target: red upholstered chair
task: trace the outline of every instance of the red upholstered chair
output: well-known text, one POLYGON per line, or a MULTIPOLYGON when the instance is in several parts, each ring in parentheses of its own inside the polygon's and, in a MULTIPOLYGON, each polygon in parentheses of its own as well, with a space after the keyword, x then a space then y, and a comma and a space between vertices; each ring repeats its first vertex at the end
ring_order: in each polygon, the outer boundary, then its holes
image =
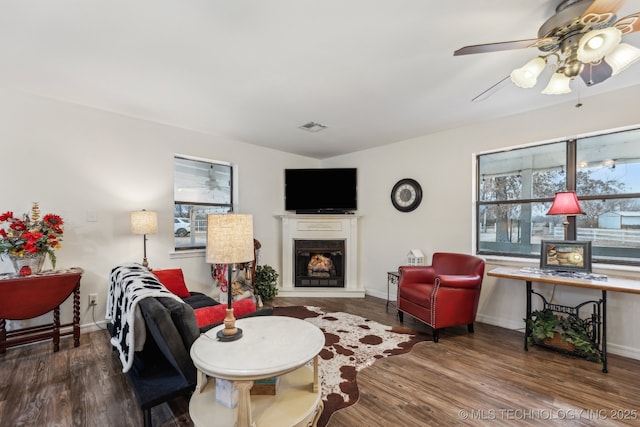
POLYGON ((439 330, 443 328, 460 325, 467 325, 469 332, 473 333, 473 324, 475 320, 484 272, 485 264, 483 259, 472 255, 451 253, 434 253, 431 266, 402 266, 398 269, 400 274, 398 288, 398 313, 400 321, 403 322, 403 314, 407 313, 431 327, 433 331, 433 341, 437 342, 439 338, 439 330))

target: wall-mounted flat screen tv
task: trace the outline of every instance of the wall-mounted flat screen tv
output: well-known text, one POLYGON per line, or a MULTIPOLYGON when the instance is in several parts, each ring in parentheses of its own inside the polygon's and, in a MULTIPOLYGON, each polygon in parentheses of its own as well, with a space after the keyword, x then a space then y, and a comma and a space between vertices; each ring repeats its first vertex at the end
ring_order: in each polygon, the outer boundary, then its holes
POLYGON ((285 210, 300 213, 348 213, 357 209, 357 168, 318 168, 316 169, 285 169, 285 210))

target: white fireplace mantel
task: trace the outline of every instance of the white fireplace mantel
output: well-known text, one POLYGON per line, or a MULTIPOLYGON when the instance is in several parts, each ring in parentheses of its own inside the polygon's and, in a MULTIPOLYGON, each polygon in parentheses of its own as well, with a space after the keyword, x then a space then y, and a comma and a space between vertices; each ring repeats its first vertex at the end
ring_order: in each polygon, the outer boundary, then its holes
POLYGON ((287 297, 307 297, 311 296, 324 297, 364 297, 365 293, 364 289, 358 282, 358 215, 313 215, 281 215, 282 229, 282 287, 279 291, 279 295, 287 297), (294 266, 295 259, 294 246, 295 240, 325 240, 345 240, 346 267, 344 288, 326 287, 295 287, 294 266))

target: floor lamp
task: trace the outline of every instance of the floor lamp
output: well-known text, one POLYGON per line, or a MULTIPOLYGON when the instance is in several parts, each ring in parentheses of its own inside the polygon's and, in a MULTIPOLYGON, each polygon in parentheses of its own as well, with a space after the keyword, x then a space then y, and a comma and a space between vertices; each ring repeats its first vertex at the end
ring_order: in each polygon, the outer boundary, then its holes
POLYGON ((230 264, 227 269, 228 280, 227 287, 227 305, 226 316, 224 320, 224 328, 218 332, 217 337, 220 341, 234 341, 242 337, 242 330, 235 326, 235 319, 232 306, 232 268, 233 264, 243 263, 254 260, 253 224, 251 215, 231 214, 209 214, 207 220, 207 233, 206 262, 213 264, 230 264))
POLYGON ((146 250, 147 234, 157 234, 158 230, 157 213, 152 211, 147 211, 143 209, 142 211, 137 211, 131 212, 131 232, 134 234, 143 234, 143 242, 144 252, 142 265, 146 268, 148 268, 148 263, 146 250))
POLYGON ((570 215, 574 216, 580 214, 584 214, 580 206, 575 191, 566 191, 564 192, 556 192, 552 206, 546 215, 564 215, 564 219, 563 223, 564 227, 564 240, 567 240, 569 222, 567 217, 570 215))

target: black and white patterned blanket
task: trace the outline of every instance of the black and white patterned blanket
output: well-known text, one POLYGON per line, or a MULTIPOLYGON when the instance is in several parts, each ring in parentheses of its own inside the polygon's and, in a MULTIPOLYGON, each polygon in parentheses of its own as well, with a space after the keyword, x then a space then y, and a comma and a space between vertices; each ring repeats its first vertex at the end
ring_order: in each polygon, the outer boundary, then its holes
POLYGON ((131 368, 136 347, 135 339, 144 339, 144 336, 140 337, 138 331, 144 331, 144 325, 139 325, 136 329, 136 310, 138 302, 147 297, 168 297, 183 302, 180 298, 166 289, 148 269, 139 264, 132 263, 120 265, 112 270, 110 276, 109 294, 107 299, 106 318, 112 322, 114 328, 111 343, 119 352, 123 368, 123 372, 127 372, 131 368))

